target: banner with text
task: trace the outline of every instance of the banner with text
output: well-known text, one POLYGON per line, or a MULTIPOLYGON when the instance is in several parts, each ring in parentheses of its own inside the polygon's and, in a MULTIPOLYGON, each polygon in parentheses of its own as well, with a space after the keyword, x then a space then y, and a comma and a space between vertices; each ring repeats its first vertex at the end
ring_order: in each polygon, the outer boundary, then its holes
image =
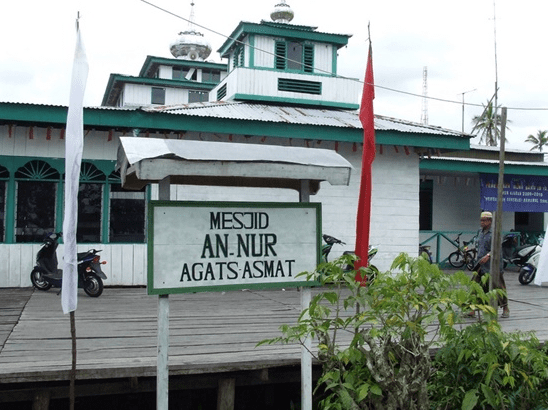
MULTIPOLYGON (((503 211, 514 212, 548 212, 548 177, 542 176, 520 175, 504 175, 503 204, 503 211)), ((480 192, 481 198, 481 209, 495 212, 497 206, 498 184, 498 174, 481 174, 480 177, 481 188, 480 192)))
POLYGON ((275 288, 318 285, 318 282, 307 282, 305 278, 295 276, 304 271, 313 271, 319 262, 321 253, 321 203, 260 203, 151 201, 149 206, 148 253, 148 295, 255 288, 275 288))

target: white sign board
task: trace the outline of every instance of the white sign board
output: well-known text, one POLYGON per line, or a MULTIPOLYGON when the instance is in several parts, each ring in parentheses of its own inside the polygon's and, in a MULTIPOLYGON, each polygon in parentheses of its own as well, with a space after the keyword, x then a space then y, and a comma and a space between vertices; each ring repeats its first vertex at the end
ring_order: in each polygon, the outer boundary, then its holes
POLYGON ((301 272, 314 270, 319 262, 321 253, 321 203, 264 203, 151 201, 149 205, 148 254, 148 295, 255 288, 314 286, 319 283, 306 281, 304 277, 295 277, 301 272))

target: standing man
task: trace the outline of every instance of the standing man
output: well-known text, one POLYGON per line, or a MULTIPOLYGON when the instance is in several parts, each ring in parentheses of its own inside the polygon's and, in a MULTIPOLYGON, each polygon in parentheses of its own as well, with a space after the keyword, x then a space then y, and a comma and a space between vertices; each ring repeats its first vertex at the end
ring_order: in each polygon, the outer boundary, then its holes
MULTIPOLYGON (((480 266, 478 270, 474 273, 473 280, 481 284, 481 277, 486 273, 490 273, 490 268, 492 232, 491 228, 492 222, 492 212, 481 212, 480 224, 481 228, 477 237, 477 260, 480 266)), ((498 305, 504 309, 501 316, 503 318, 508 318, 510 314, 508 306, 507 294, 499 298, 498 305)), ((501 264, 500 279, 500 288, 506 290, 506 287, 503 275, 502 266, 501 264)))

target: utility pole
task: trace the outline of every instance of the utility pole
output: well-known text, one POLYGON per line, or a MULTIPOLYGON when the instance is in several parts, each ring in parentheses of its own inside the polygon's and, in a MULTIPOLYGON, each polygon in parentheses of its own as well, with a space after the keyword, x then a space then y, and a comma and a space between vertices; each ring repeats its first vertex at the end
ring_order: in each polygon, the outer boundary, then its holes
MULTIPOLYGON (((491 254, 492 252, 491 262, 489 290, 497 289, 501 289, 501 259, 502 227, 503 205, 504 173, 505 145, 505 132, 507 117, 507 108, 502 106, 501 119, 501 137, 500 142, 499 165, 497 203, 497 207, 494 220, 495 225, 492 239, 491 254)), ((498 299, 491 299, 490 304, 495 310, 494 320, 497 320, 498 314, 498 299)))

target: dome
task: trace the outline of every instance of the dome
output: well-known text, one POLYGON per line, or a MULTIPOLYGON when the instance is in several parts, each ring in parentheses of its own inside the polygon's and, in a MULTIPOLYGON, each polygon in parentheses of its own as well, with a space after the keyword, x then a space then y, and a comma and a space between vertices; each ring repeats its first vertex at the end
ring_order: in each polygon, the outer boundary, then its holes
POLYGON ((281 3, 276 4, 274 9, 270 15, 272 20, 279 23, 288 23, 292 20, 294 16, 294 12, 286 2, 282 0, 281 3))
POLYGON ((209 42, 205 39, 203 34, 194 29, 194 0, 191 3, 191 11, 189 21, 189 26, 188 30, 179 33, 179 37, 170 45, 170 53, 176 58, 194 61, 203 61, 211 55, 212 48, 209 42))
POLYGON ((179 33, 179 37, 170 45, 170 53, 176 58, 195 61, 203 61, 211 55, 212 48, 208 41, 204 37, 202 34, 194 30, 189 30, 179 33))

